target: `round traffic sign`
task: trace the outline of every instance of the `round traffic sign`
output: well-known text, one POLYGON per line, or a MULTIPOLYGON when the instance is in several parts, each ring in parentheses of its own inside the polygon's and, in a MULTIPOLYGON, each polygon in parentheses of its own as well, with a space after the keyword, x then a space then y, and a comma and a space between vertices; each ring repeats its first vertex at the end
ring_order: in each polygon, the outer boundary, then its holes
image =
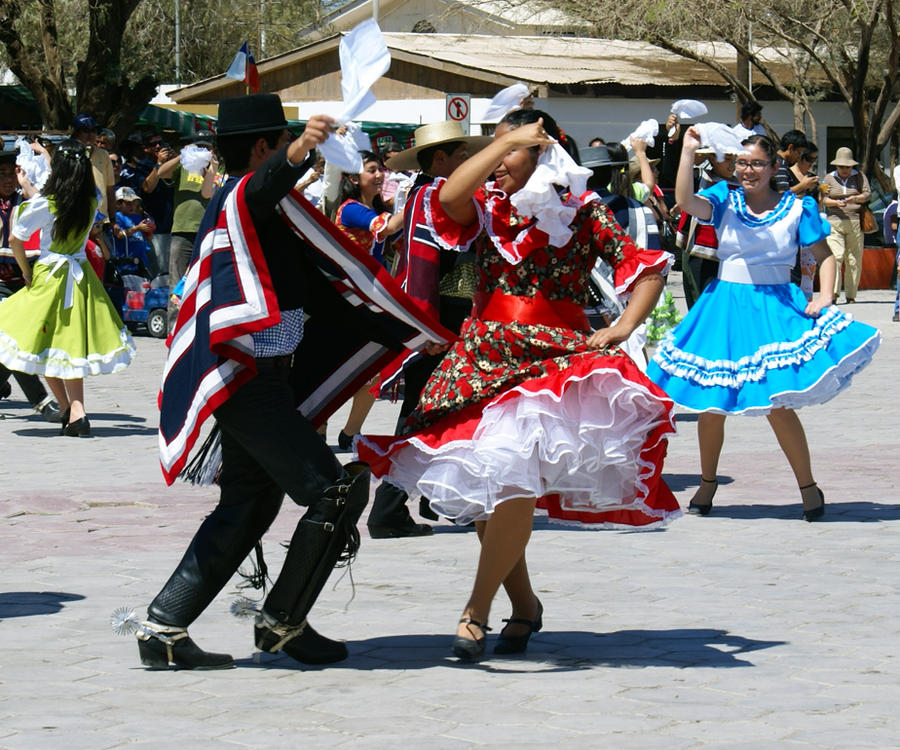
POLYGON ((447 104, 447 114, 450 119, 459 122, 463 121, 468 117, 469 109, 468 101, 461 97, 452 97, 447 104))

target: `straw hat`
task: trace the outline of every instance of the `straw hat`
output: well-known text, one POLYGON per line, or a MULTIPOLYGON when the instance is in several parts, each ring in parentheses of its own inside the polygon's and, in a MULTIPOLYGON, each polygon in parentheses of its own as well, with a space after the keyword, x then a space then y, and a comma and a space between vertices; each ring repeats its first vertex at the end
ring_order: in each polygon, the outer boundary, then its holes
MULTIPOLYGON (((630 179, 634 180, 641 175, 641 166, 639 161, 636 156, 631 156, 628 163, 630 179)), ((650 166, 654 166, 660 163, 660 158, 655 158, 653 159, 648 159, 650 166)))
POLYGON ((853 155, 852 150, 848 147, 842 147, 837 149, 836 156, 830 163, 833 166, 837 166, 852 167, 858 165, 857 161, 853 159, 853 155))
POLYGON ((424 125, 416 129, 414 135, 415 146, 398 153, 385 162, 385 166, 392 170, 399 171, 411 171, 421 169, 417 159, 417 154, 426 148, 456 141, 462 141, 468 145, 470 154, 474 153, 482 149, 493 139, 489 136, 465 136, 459 123, 449 120, 424 125))

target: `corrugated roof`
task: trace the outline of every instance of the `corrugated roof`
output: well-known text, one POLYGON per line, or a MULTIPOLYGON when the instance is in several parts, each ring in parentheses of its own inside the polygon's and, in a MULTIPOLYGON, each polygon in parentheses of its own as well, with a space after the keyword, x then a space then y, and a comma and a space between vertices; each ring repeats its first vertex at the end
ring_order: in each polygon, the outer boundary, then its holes
MULTIPOLYGON (((614 84, 626 86, 686 86, 699 85, 726 86, 725 81, 709 67, 644 42, 561 36, 511 36, 383 32, 383 38, 392 54, 414 64, 444 68, 482 80, 490 77, 495 83, 519 81, 544 86, 561 86, 614 84)), ((337 34, 258 63, 261 81, 268 73, 303 64, 307 60, 335 48, 341 35, 337 34)), ((211 96, 233 82, 221 75, 180 88, 168 94, 176 101, 189 100, 196 96, 211 96)), ((685 43, 733 71, 737 68, 735 50, 725 43, 685 43)), ((763 57, 786 80, 793 74, 777 50, 767 50, 763 57)))
MULTIPOLYGON (((385 33, 384 38, 389 48, 475 69, 483 69, 526 82, 555 85, 600 84, 680 86, 685 85, 725 85, 721 77, 706 66, 643 42, 559 36, 516 36, 504 37, 473 35, 385 33)), ((724 44, 703 44, 701 51, 712 56, 734 72, 736 64, 734 49, 724 44)), ((774 66, 784 65, 773 52, 768 56, 774 66)))

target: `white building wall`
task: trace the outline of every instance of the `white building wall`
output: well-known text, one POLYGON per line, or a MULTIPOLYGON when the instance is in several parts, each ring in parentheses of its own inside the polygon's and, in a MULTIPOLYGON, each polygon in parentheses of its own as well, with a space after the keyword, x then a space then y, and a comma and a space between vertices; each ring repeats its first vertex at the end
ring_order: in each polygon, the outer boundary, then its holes
MULTIPOLYGON (((672 101, 659 99, 572 97, 555 97, 536 100, 536 106, 549 112, 580 147, 584 147, 593 137, 600 136, 609 141, 623 140, 642 121, 652 117, 663 123, 669 114, 672 101)), ((380 100, 362 115, 362 119, 380 122, 422 124, 446 119, 444 98, 417 100, 380 100)), ((826 130, 829 126, 850 127, 852 123, 849 112, 843 104, 832 102, 821 102, 814 105, 813 111, 817 125, 816 134, 809 133, 824 156, 828 150, 826 130)), ((765 117, 778 134, 793 128, 793 112, 790 104, 782 101, 763 102, 765 117)), ((734 124, 737 120, 737 106, 731 101, 706 101, 710 113, 701 120, 734 124)), ((339 114, 343 104, 335 101, 284 102, 298 107, 301 120, 317 113, 339 114)), ((489 98, 472 98, 472 134, 481 133, 479 124, 489 105, 489 98)), ((822 175, 829 169, 825 159, 820 159, 819 170, 822 175)))

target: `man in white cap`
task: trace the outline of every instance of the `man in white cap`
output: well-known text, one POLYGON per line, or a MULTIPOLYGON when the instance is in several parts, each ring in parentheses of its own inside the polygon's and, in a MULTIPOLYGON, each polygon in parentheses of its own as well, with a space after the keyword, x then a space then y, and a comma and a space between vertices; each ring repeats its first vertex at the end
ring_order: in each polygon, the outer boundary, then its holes
MULTIPOLYGON (((437 185, 451 175, 467 158, 492 140, 487 136, 465 136, 460 126, 452 120, 424 125, 415 131, 415 146, 397 154, 386 161, 386 167, 396 171, 422 170, 407 199, 403 231, 404 240, 398 268, 398 277, 404 290, 427 310, 437 317, 444 326, 457 333, 472 308, 471 292, 466 289, 465 279, 474 277, 474 254, 462 248, 447 250, 440 245, 429 227, 426 214, 429 198, 437 185)), ((377 490, 368 521, 368 528, 372 538, 392 538, 432 534, 430 525, 415 523, 406 506, 407 494, 395 485, 382 483, 377 490)), ((404 394, 397 425, 397 434, 401 434, 406 419, 418 403, 420 394, 432 372, 443 356, 443 351, 432 351, 405 362, 403 368, 404 394)), ((420 508, 430 518, 435 518, 424 498, 420 508)))

